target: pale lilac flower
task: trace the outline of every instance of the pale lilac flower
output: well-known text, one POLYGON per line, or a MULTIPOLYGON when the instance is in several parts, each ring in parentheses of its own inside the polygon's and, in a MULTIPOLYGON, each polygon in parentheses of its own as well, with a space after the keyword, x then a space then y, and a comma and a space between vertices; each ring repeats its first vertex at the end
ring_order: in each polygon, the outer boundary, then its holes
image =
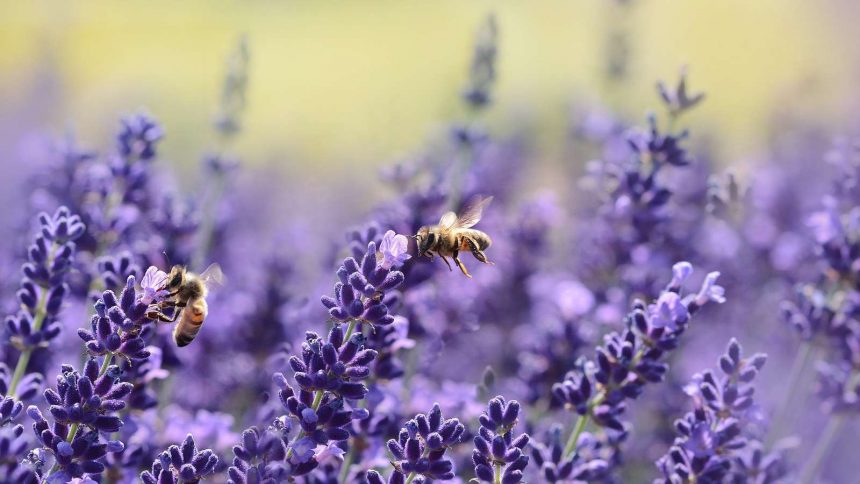
POLYGON ((402 316, 394 316, 394 322, 391 326, 393 329, 396 336, 395 341, 391 344, 390 351, 396 351, 402 349, 410 349, 414 347, 416 342, 408 337, 409 329, 409 320, 402 316))
POLYGON ((170 374, 170 372, 162 367, 163 353, 162 348, 152 345, 145 348, 149 353, 149 357, 143 370, 142 382, 147 383, 157 380, 166 379, 170 374))
POLYGON ((344 450, 339 447, 336 442, 331 442, 322 446, 318 446, 316 451, 315 458, 320 465, 327 465, 325 464, 337 465, 343 461, 344 450))
POLYGON ((725 290, 722 286, 715 284, 721 273, 715 271, 708 274, 704 281, 701 289, 694 300, 697 305, 703 305, 710 301, 713 301, 720 304, 724 303, 726 300, 724 296, 725 290))
POLYGON ((314 457, 314 450, 316 445, 312 439, 308 437, 303 437, 295 442, 291 447, 293 451, 292 460, 299 463, 307 462, 314 457))
POLYGON ((379 251, 377 254, 378 263, 385 269, 397 268, 403 265, 403 263, 411 257, 408 253, 408 238, 401 234, 396 234, 393 230, 389 230, 384 235, 379 247, 379 251))
POLYGON ((581 282, 574 280, 564 280, 559 282, 556 291, 557 302, 560 311, 564 317, 569 318, 577 317, 588 313, 594 305, 595 301, 593 294, 581 282))
POLYGON ((141 287, 143 294, 141 301, 145 304, 152 304, 160 301, 169 295, 169 291, 162 289, 167 281, 168 274, 154 266, 150 266, 146 271, 141 281, 141 287))
POLYGON ((691 263, 683 261, 685 262, 679 262, 673 265, 672 270, 673 276, 669 285, 671 287, 680 287, 687 278, 691 275, 693 271, 693 267, 691 263))
POLYGON ((668 328, 674 332, 677 328, 676 321, 686 321, 688 317, 688 309, 678 294, 673 292, 663 292, 655 303, 648 305, 648 313, 651 318, 651 324, 656 328, 668 328))
POLYGON ((811 229, 817 243, 824 244, 841 237, 844 235, 843 227, 835 207, 829 207, 829 208, 812 214, 807 220, 807 224, 811 229))

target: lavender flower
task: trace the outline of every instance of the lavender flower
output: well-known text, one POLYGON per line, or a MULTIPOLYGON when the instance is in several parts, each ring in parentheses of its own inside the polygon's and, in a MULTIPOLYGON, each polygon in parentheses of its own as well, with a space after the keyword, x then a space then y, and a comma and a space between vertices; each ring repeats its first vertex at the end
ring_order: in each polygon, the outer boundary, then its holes
POLYGON ((657 383, 664 379, 668 366, 663 361, 667 353, 677 348, 679 339, 688 326, 690 317, 700 309, 699 301, 706 302, 711 299, 700 296, 712 293, 717 275, 713 273, 708 276, 699 294, 681 298, 678 292, 683 281, 681 276, 689 276, 688 263, 675 264, 671 285, 661 294, 656 303, 647 306, 640 301, 634 302, 632 312, 626 317, 626 328, 622 333, 614 332, 605 336, 603 345, 597 348, 595 361, 581 364, 579 368, 568 374, 564 381, 553 386, 553 395, 580 416, 575 427, 571 433, 563 455, 568 456, 575 451, 579 437, 589 419, 599 426, 625 433, 626 429, 621 419, 626 409, 625 401, 639 397, 647 383, 657 383))
MULTIPOLYGON (((820 163, 812 163, 829 134, 807 116, 796 120, 782 107, 757 165, 740 171, 751 180, 714 177, 721 138, 707 133, 694 151, 680 117, 702 103, 704 95, 691 89, 684 69, 675 83, 658 84, 661 116, 649 116, 641 128, 603 105, 578 109, 570 147, 555 151, 572 157, 552 173, 554 185, 577 189, 533 197, 529 162, 534 132, 514 126, 508 139, 492 136, 479 117, 494 101, 500 49, 498 19, 490 14, 477 32, 467 81, 459 93, 467 114, 450 125, 450 135, 382 175, 395 194, 367 215, 353 212, 383 192, 361 183, 342 183, 339 200, 310 204, 291 218, 278 208, 293 199, 319 199, 318 191, 248 164, 239 177, 233 146, 249 96, 249 48, 244 36, 229 59, 213 121, 217 146, 202 156, 202 180, 178 179, 159 165, 164 129, 149 115, 128 116, 103 156, 68 144, 27 188, 7 192, 10 207, 26 198, 39 210, 69 207, 39 221, 44 230, 28 252, 21 287, 15 274, 18 252, 0 250, 0 290, 11 313, 0 358, 0 482, 196 482, 336 484, 354 482, 415 484, 421 482, 640 482, 650 475, 660 482, 716 482, 843 481, 850 466, 850 446, 833 444, 860 411, 860 143, 838 138, 820 163), (494 241, 497 265, 466 281, 410 254, 410 235, 477 193, 495 195, 498 205, 481 224, 494 241), (163 289, 167 262, 198 271, 211 259, 223 263, 233 282, 227 290, 209 293, 206 337, 184 350, 165 340, 167 325, 152 324, 153 309, 170 296, 163 289), (744 357, 737 342, 730 343, 715 370, 698 373, 689 386, 680 381, 727 334, 743 336, 750 346, 767 347, 775 365, 787 369, 786 392, 752 391, 764 356, 744 357), (320 242, 322 232, 310 222, 355 219, 363 228, 348 234, 345 260, 338 255, 342 244, 320 242), (816 361, 819 413, 809 411, 803 391, 807 362, 816 361), (693 264, 675 264, 668 284, 666 270, 677 259, 720 268, 690 292, 693 264), (798 351, 785 344, 792 336, 773 327, 779 300, 783 317, 799 334, 798 351), (42 403, 30 406, 49 370, 60 374, 42 403), (701 312, 703 305, 724 302, 729 290, 740 304, 701 312), (789 461, 784 454, 791 442, 799 448, 789 461), (77 338, 58 331, 83 326, 77 338), (319 306, 310 296, 331 290, 319 306), (459 422, 479 421, 472 434, 459 422), (338 268, 336 281, 323 269, 338 268), (696 333, 685 336, 696 317, 696 333), (411 417, 436 402, 429 413, 411 417)), ((622 100, 632 30, 622 23, 608 27, 610 86, 622 100)), ((12 210, 2 221, 14 243, 26 212, 12 210)), ((11 174, 27 171, 30 163, 18 163, 11 174)))
MULTIPOLYGON (((117 371, 116 367, 107 367, 107 371, 101 373, 96 359, 89 359, 84 367, 83 376, 68 365, 64 365, 58 378, 57 390, 47 389, 44 394, 46 401, 51 405, 50 412, 55 422, 64 425, 84 425, 103 432, 113 432, 118 430, 121 425, 121 420, 111 413, 124 409, 126 404, 122 399, 132 391, 132 384, 117 382, 113 376, 117 371)), ((37 407, 31 405, 27 411, 38 424, 45 421, 37 407)))
MULTIPOLYGON (((353 257, 347 257, 336 273, 341 281, 335 284, 335 297, 322 296, 321 301, 335 320, 356 322, 360 324, 380 325, 384 326, 392 323, 394 319, 389 312, 389 304, 393 303, 394 293, 385 294, 401 285, 405 278, 404 273, 379 265, 375 242, 370 242, 360 264, 353 257)), ((396 258, 402 258, 402 255, 396 247, 400 245, 393 239, 391 245, 387 245, 388 255, 381 255, 382 262, 396 258), (397 255, 393 255, 394 250, 398 251, 397 255)))
POLYGON ((532 454, 536 464, 540 466, 542 478, 551 483, 574 481, 596 481, 607 476, 610 466, 605 460, 599 459, 586 460, 582 458, 583 450, 579 446, 573 455, 566 456, 564 450, 564 444, 562 440, 562 427, 556 424, 550 431, 545 444, 538 444, 534 447, 532 454))
POLYGON ((121 290, 127 279, 131 276, 138 277, 140 270, 139 266, 134 261, 134 256, 129 252, 126 251, 115 257, 111 256, 106 256, 99 259, 97 264, 102 286, 106 289, 117 291, 121 290))
POLYGON ((26 379, 28 388, 19 390, 18 385, 22 382, 33 351, 46 346, 59 334, 60 329, 57 318, 69 289, 65 282, 66 275, 73 263, 75 250, 75 240, 84 233, 85 228, 78 216, 70 214, 66 207, 60 207, 52 217, 44 213, 39 215, 40 232, 28 250, 28 262, 22 266, 23 277, 17 298, 22 307, 17 314, 6 319, 6 326, 11 344, 21 352, 12 378, 8 385, 8 395, 15 395, 20 391, 28 394, 32 388, 32 383, 39 381, 39 377, 32 376, 26 379))
POLYGON ((686 81, 687 75, 686 67, 681 69, 679 80, 675 87, 671 89, 662 82, 657 83, 658 93, 668 109, 670 116, 675 118, 684 112, 694 107, 705 99, 705 94, 701 92, 692 95, 688 94, 686 81))
POLYGON ((198 450, 193 437, 189 434, 180 446, 173 445, 159 455, 153 463, 150 471, 144 471, 140 476, 142 481, 146 484, 169 484, 177 482, 188 483, 198 483, 205 476, 213 472, 218 462, 218 458, 211 449, 198 450))
POLYGON ((255 426, 244 431, 242 435, 242 443, 233 447, 234 456, 233 465, 228 471, 231 484, 244 484, 250 482, 273 483, 289 475, 285 462, 287 454, 287 448, 286 444, 276 428, 272 427, 261 432, 255 426))
POLYGON ((147 306, 161 301, 168 297, 169 292, 165 289, 168 277, 168 274, 154 266, 150 266, 146 271, 140 283, 141 289, 143 293, 140 299, 141 303, 147 306))
MULTIPOLYGON (((445 480, 454 478, 453 461, 445 456, 447 450, 461 442, 466 428, 455 418, 444 420, 439 405, 435 403, 429 414, 418 414, 401 429, 397 439, 388 440, 387 447, 395 460, 391 463, 394 467, 389 483, 406 483, 430 480, 445 480)), ((383 482, 382 478, 376 471, 368 471, 367 478, 369 483, 378 484, 383 482)))
POLYGON ((480 417, 481 425, 478 434, 474 439, 475 447, 472 456, 477 478, 481 481, 494 483, 517 484, 523 480, 523 471, 529 463, 529 457, 523 453, 529 441, 529 437, 526 433, 513 438, 513 429, 516 425, 519 417, 520 407, 519 403, 515 400, 508 402, 501 395, 490 400, 487 411, 480 417))
POLYGON ((476 39, 473 56, 470 68, 470 74, 467 87, 462 94, 463 98, 472 109, 479 109, 489 104, 491 100, 490 92, 496 77, 496 67, 498 26, 493 14, 487 16, 480 28, 476 39))
POLYGON ((95 304, 96 314, 92 317, 91 330, 79 329, 77 334, 84 342, 88 353, 92 356, 119 356, 127 360, 144 360, 149 357, 149 352, 145 349, 146 343, 141 333, 144 326, 155 321, 148 316, 149 305, 146 301, 153 290, 144 288, 144 294, 138 295, 135 289, 135 278, 130 275, 118 301, 113 291, 106 291, 103 295, 95 304))
POLYGON ((62 479, 81 477, 84 473, 97 474, 104 470, 104 465, 99 461, 109 452, 121 452, 124 447, 122 442, 112 440, 101 442, 99 432, 111 433, 120 430, 122 422, 115 412, 123 409, 126 404, 122 399, 132 391, 132 384, 118 382, 114 376, 118 371, 117 366, 107 366, 101 370, 96 360, 90 358, 84 366, 83 374, 79 374, 69 365, 64 365, 57 381, 57 390, 47 389, 44 394, 54 423, 51 427, 37 406, 28 406, 28 414, 34 421, 33 430, 44 448, 53 455, 55 462, 53 469, 43 477, 52 482, 62 479))
POLYGON ((156 154, 156 144, 163 136, 163 130, 155 120, 144 114, 138 114, 125 118, 121 121, 122 127, 117 136, 118 153, 124 158, 129 159, 152 160, 156 154))
POLYGON ((241 115, 245 108, 250 54, 247 38, 243 35, 239 40, 233 53, 228 57, 226 65, 226 73, 222 87, 218 113, 213 121, 215 127, 218 133, 225 138, 235 135, 241 128, 241 115))
MULTIPOLYGON (((631 132, 628 142, 631 148, 639 157, 641 163, 652 163, 651 175, 655 174, 663 163, 676 166, 687 166, 691 161, 682 143, 688 136, 688 132, 682 131, 679 135, 660 131, 656 117, 652 115, 648 117, 649 130, 631 132)), ((664 191, 657 191, 649 201, 652 205, 662 205, 668 198, 668 193, 664 191)), ((647 177, 636 181, 640 184, 641 188, 646 188, 649 181, 647 177)))
POLYGON ((12 426, 0 426, 0 474, 6 482, 10 482, 32 484, 39 482, 35 472, 25 464, 23 456, 27 453, 28 447, 28 443, 23 434, 24 430, 21 425, 16 425, 12 426))
POLYGON ((733 339, 719 360, 719 367, 724 376, 718 377, 710 371, 694 376, 694 383, 688 386, 688 392, 694 400, 695 409, 674 424, 678 436, 668 454, 656 463, 664 475, 662 482, 670 483, 683 482, 745 482, 751 479, 760 479, 764 482, 773 482, 782 476, 784 471, 777 456, 769 456, 767 465, 762 466, 763 456, 760 446, 752 450, 754 455, 748 457, 742 450, 747 447, 754 431, 751 427, 755 420, 753 412, 753 382, 766 360, 766 355, 760 353, 744 360, 739 343, 733 339))
POLYGON ((19 385, 18 400, 13 396, 9 395, 9 386, 11 375, 8 367, 4 364, 0 362, 0 427, 4 427, 18 416, 23 409, 23 401, 31 399, 38 391, 41 386, 41 375, 35 374, 31 374, 26 376, 19 385))
POLYGON ((327 341, 321 339, 316 333, 308 332, 305 341, 302 345, 302 358, 292 357, 290 362, 296 381, 304 392, 327 391, 347 399, 360 400, 366 395, 367 389, 360 381, 365 379, 371 374, 368 366, 378 354, 375 350, 363 349, 364 337, 360 334, 353 334, 348 341, 344 341, 344 335, 340 325, 336 324, 329 333, 327 341))
POLYGON ((279 482, 291 476, 305 475, 317 468, 326 458, 328 448, 334 443, 347 440, 350 436, 349 428, 353 421, 368 418, 367 410, 359 408, 345 409, 345 399, 360 400, 367 394, 367 388, 360 382, 371 374, 368 366, 376 355, 376 351, 363 349, 363 336, 355 333, 347 342, 339 324, 335 324, 325 342, 316 333, 308 332, 302 347, 302 358, 293 357, 288 360, 299 388, 297 394, 282 373, 276 373, 273 379, 278 388, 279 401, 290 416, 279 417, 264 433, 252 427, 244 432, 242 444, 233 448, 235 458, 228 472, 231 482, 237 483, 256 482, 279 482), (299 429, 295 436, 289 437, 294 428, 299 429), (317 452, 318 446, 324 446, 324 450, 317 452))
POLYGON ((406 236, 399 234, 395 234, 394 230, 390 230, 385 233, 379 246, 379 251, 377 257, 379 266, 387 270, 399 268, 411 257, 408 253, 408 240, 406 236))

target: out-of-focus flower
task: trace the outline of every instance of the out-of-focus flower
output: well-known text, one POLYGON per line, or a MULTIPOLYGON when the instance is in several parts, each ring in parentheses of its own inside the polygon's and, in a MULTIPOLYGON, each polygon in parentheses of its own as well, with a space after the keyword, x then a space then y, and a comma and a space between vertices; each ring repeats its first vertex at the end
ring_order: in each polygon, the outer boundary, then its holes
POLYGON ((159 124, 152 118, 144 114, 138 114, 121 119, 122 128, 117 136, 117 143, 118 151, 123 157, 131 159, 149 160, 155 157, 156 153, 155 148, 157 143, 163 136, 163 131, 159 124))
POLYGON ((672 90, 664 83, 660 81, 657 85, 657 89, 659 94, 669 111, 670 115, 676 117, 689 109, 693 108, 705 98, 705 94, 701 92, 691 95, 687 91, 687 70, 685 66, 681 70, 678 83, 672 90))
POLYGON ((706 277, 701 289, 694 299, 695 304, 701 306, 711 301, 721 304, 727 300, 724 298, 725 290, 722 286, 716 284, 716 280, 720 276, 720 272, 711 272, 706 277))
POLYGON ((118 292, 120 291, 130 276, 138 277, 140 269, 134 261, 134 256, 129 252, 125 251, 117 256, 105 256, 100 258, 97 263, 99 275, 104 289, 112 290, 118 292))
POLYGON ((533 447, 532 455, 535 461, 536 465, 540 467, 542 478, 551 483, 575 481, 595 481, 607 476, 610 466, 605 460, 599 459, 586 460, 582 458, 584 452, 578 452, 568 456, 564 454, 564 445, 562 441, 562 427, 557 425, 550 430, 545 444, 538 444, 533 447))
POLYGON ((473 56, 470 68, 469 82, 462 95, 467 104, 474 109, 480 109, 491 102, 491 89, 496 77, 496 67, 498 26, 494 15, 489 15, 481 26, 475 42, 473 56))

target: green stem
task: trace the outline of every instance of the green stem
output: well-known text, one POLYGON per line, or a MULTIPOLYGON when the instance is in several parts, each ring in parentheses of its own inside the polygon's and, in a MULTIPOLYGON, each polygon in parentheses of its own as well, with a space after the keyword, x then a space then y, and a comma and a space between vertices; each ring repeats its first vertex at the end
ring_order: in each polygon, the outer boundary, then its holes
MULTIPOLYGON (((414 472, 410 472, 410 473, 407 477, 404 484, 410 484, 418 475, 418 474, 414 472)), ((425 445, 424 451, 422 453, 421 458, 425 457, 428 453, 429 448, 425 445)))
POLYGON ((495 463, 494 484, 501 484, 502 482, 502 465, 499 461, 495 463))
MULTIPOLYGON (((585 414, 578 417, 571 432, 564 451, 564 456, 568 458, 576 449, 576 445, 580 436, 588 422, 591 411, 603 402, 609 390, 605 387, 601 389, 587 405, 587 410, 585 414)), ((644 356, 646 348, 643 346, 635 353, 631 361, 630 367, 635 368, 644 356)))
POLYGON ((767 446, 770 446, 780 437, 787 434, 782 428, 788 415, 792 403, 796 402, 796 398, 795 393, 804 371, 811 359, 812 351, 813 347, 811 342, 805 341, 796 355, 788 376, 787 381, 786 390, 775 413, 767 435, 766 442, 767 446))
POLYGON ((320 390, 315 391, 315 395, 314 399, 312 403, 312 407, 314 411, 318 410, 320 404, 324 395, 324 391, 320 390))
POLYGON ((414 479, 417 475, 413 472, 409 474, 405 482, 405 484, 410 484, 414 479))
MULTIPOLYGON (((67 443, 72 443, 78 431, 79 427, 79 423, 73 423, 70 428, 69 433, 66 439, 67 443)), ((59 463, 55 463, 53 467, 50 470, 46 477, 45 483, 47 482, 47 478, 56 472, 59 468, 59 463)))
POLYGON ((100 368, 99 376, 104 375, 111 363, 113 358, 113 354, 109 352, 109 354, 105 356, 104 360, 100 368))
POLYGON ((810 458, 803 470, 799 482, 803 484, 813 483, 818 473, 818 470, 833 443, 838 435, 844 417, 841 415, 834 415, 829 418, 828 423, 813 450, 810 458))
MULTIPOLYGON (((315 411, 319 408, 325 392, 322 390, 317 390, 315 393, 311 408, 315 411)), ((297 435, 293 441, 293 445, 305 435, 304 430, 300 430, 300 431, 297 435)), ((289 459, 293 454, 293 447, 291 446, 288 450, 287 454, 286 459, 289 459)))
MULTIPOLYGON (((26 348, 19 356, 8 391, 8 395, 16 395, 16 389, 25 372, 32 354, 34 348, 26 348)), ((39 332, 47 315, 46 308, 48 293, 48 288, 40 286, 40 294, 33 317, 33 332, 39 332)), ((46 266, 51 267, 58 247, 54 242, 49 249, 46 266)))
POLYGON ((354 319, 352 320, 351 320, 349 324, 346 332, 343 338, 344 342, 348 342, 350 338, 353 334, 358 324, 358 320, 354 319))
POLYGON ((70 428, 69 434, 66 440, 70 443, 73 441, 77 433, 79 428, 79 424, 77 423, 73 423, 70 428))
POLYGON ((353 454, 354 447, 350 445, 350 448, 342 464, 341 471, 339 474, 338 482, 345 483, 349 474, 349 470, 354 459, 354 452, 353 454))
POLYGON ((74 439, 77 433, 79 428, 79 424, 77 423, 73 423, 70 428, 69 434, 66 440, 70 444, 74 439))
POLYGON ((584 415, 580 415, 577 419, 575 425, 567 442, 563 455, 566 457, 572 454, 576 449, 576 445, 581 434, 584 430, 589 418, 588 414, 584 415))

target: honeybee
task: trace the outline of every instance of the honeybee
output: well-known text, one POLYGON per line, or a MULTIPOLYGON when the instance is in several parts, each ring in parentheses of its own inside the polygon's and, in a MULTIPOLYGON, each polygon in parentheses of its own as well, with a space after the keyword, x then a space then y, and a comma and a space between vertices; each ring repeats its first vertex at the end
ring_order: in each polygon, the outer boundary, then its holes
POLYGON ((223 284, 224 277, 219 264, 212 264, 204 271, 198 275, 187 270, 185 266, 177 265, 173 266, 162 289, 168 292, 168 298, 157 305, 157 309, 152 311, 147 315, 152 319, 157 319, 164 322, 174 322, 179 317, 179 321, 174 328, 173 335, 177 347, 183 347, 191 343, 199 331, 208 314, 208 306, 206 300, 209 289, 223 284), (172 315, 168 316, 163 311, 167 308, 173 308, 172 315))
POLYGON ((434 255, 439 255, 451 271, 453 269, 445 256, 450 256, 465 276, 472 277, 459 258, 459 252, 469 250, 477 260, 486 264, 493 264, 487 258, 483 251, 490 247, 492 240, 485 232, 470 228, 480 221, 483 209, 491 203, 493 197, 483 197, 476 195, 470 199, 459 215, 453 212, 448 212, 443 215, 437 225, 421 227, 414 237, 417 243, 418 256, 426 256, 432 259, 434 255))

